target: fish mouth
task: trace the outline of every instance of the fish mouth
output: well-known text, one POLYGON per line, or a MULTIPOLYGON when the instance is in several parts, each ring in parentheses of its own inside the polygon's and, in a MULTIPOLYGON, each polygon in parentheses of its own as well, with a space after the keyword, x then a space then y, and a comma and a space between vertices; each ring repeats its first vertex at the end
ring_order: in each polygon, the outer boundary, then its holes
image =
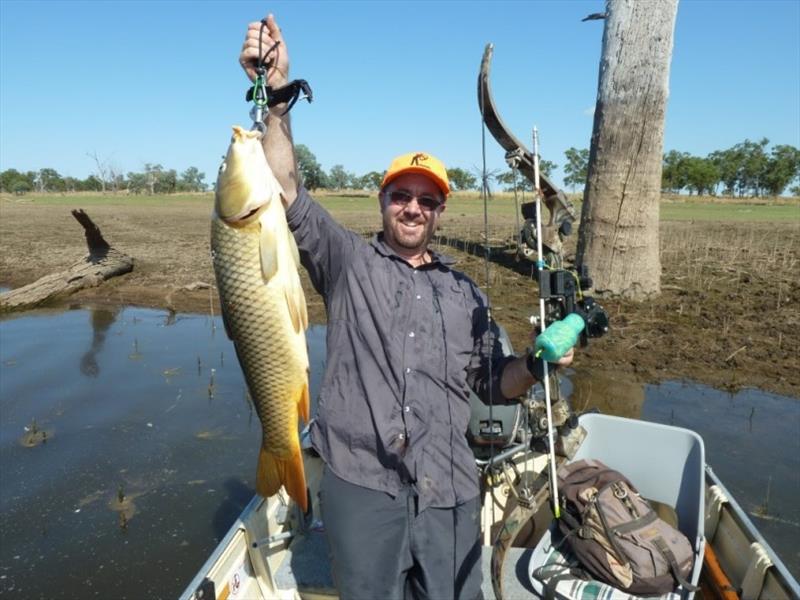
POLYGON ((244 222, 249 220, 256 215, 262 211, 265 205, 261 205, 252 209, 246 210, 241 212, 235 215, 230 216, 226 216, 220 215, 220 218, 225 222, 229 224, 235 224, 244 222))

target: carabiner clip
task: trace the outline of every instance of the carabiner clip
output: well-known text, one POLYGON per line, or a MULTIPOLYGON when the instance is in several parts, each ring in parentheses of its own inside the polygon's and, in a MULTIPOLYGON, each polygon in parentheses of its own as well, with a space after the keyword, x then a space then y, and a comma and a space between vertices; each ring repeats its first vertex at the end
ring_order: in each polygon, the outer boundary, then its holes
POLYGON ((246 96, 246 100, 253 103, 250 113, 253 123, 251 130, 259 130, 263 133, 267 129, 263 121, 267 109, 268 93, 265 74, 266 70, 262 67, 257 68, 257 76, 252 87, 248 89, 246 96))
POLYGON ((265 70, 259 67, 258 72, 253 88, 252 101, 258 106, 263 107, 267 105, 268 100, 267 85, 266 83, 265 70))

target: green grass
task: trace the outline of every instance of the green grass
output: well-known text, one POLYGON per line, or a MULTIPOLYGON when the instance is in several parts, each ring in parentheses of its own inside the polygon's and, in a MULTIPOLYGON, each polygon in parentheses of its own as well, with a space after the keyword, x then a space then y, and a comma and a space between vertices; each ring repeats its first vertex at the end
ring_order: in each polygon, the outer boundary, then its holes
MULTIPOLYGON (((760 203, 727 202, 718 199, 706 202, 696 198, 689 201, 661 201, 660 216, 662 221, 757 222, 790 222, 800 224, 800 202, 760 203)), ((213 192, 203 194, 147 195, 102 194, 98 193, 80 194, 27 194, 23 196, 3 195, 1 200, 24 204, 82 207, 103 205, 154 206, 195 206, 210 207, 213 203, 213 192)), ((332 214, 376 214, 378 210, 376 195, 336 195, 318 194, 317 198, 332 214)), ((474 217, 483 216, 484 206, 482 199, 476 194, 456 194, 448 199, 445 218, 461 216, 474 217)), ((516 210, 513 194, 497 194, 488 204, 489 219, 501 217, 514 217, 516 210)), ((580 216, 580 202, 575 202, 576 213, 580 216)), ((530 201, 530 194, 526 194, 526 201, 530 201)))
POLYGON ((104 194, 99 193, 73 194, 35 194, 31 193, 20 196, 15 196, 3 194, 0 201, 7 201, 22 204, 31 204, 47 206, 58 206, 83 207, 92 206, 168 206, 191 205, 206 206, 210 207, 213 203, 213 194, 209 193, 201 194, 146 195, 104 194))
POLYGON ((800 204, 778 204, 780 205, 707 203, 694 202, 690 203, 661 203, 660 215, 661 221, 706 221, 729 222, 792 222, 800 224, 800 204))

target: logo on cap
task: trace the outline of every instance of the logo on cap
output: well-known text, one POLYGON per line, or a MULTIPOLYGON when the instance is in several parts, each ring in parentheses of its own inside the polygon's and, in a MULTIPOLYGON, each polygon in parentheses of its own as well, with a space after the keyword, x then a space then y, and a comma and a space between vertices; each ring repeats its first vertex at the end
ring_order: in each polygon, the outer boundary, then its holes
POLYGON ((416 153, 411 160, 410 165, 415 166, 419 166, 429 168, 428 165, 420 164, 420 161, 427 161, 429 157, 423 153, 416 153))

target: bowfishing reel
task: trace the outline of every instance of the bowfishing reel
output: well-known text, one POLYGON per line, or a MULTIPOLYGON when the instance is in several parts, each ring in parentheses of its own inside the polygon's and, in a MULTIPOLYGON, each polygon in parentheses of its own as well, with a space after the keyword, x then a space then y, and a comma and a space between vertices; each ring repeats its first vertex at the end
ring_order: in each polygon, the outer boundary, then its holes
MULTIPOLYGON (((539 293, 544 302, 544 315, 546 330, 553 323, 560 322, 570 315, 577 314, 583 321, 583 327, 579 334, 580 346, 588 346, 588 339, 602 336, 609 331, 609 318, 607 312, 591 297, 583 295, 582 289, 593 287, 586 265, 580 265, 576 270, 560 269, 551 270, 542 268, 538 270, 539 293)), ((573 456, 587 434, 579 425, 577 417, 566 399, 562 397, 560 384, 556 372, 550 372, 551 411, 548 416, 545 395, 542 390, 530 389, 528 403, 530 430, 533 449, 547 453, 551 452, 568 457, 573 456), (548 440, 548 426, 553 426, 557 433, 556 439, 548 440)), ((539 325, 540 317, 532 317, 532 324, 539 325)))
POLYGON ((583 295, 581 290, 591 288, 593 284, 586 265, 580 265, 576 270, 560 269, 552 270, 542 269, 538 271, 540 297, 545 300, 545 325, 547 326, 566 317, 570 314, 576 313, 584 320, 585 326, 580 335, 581 346, 586 346, 589 338, 601 337, 609 331, 609 318, 607 312, 592 297, 583 295))

